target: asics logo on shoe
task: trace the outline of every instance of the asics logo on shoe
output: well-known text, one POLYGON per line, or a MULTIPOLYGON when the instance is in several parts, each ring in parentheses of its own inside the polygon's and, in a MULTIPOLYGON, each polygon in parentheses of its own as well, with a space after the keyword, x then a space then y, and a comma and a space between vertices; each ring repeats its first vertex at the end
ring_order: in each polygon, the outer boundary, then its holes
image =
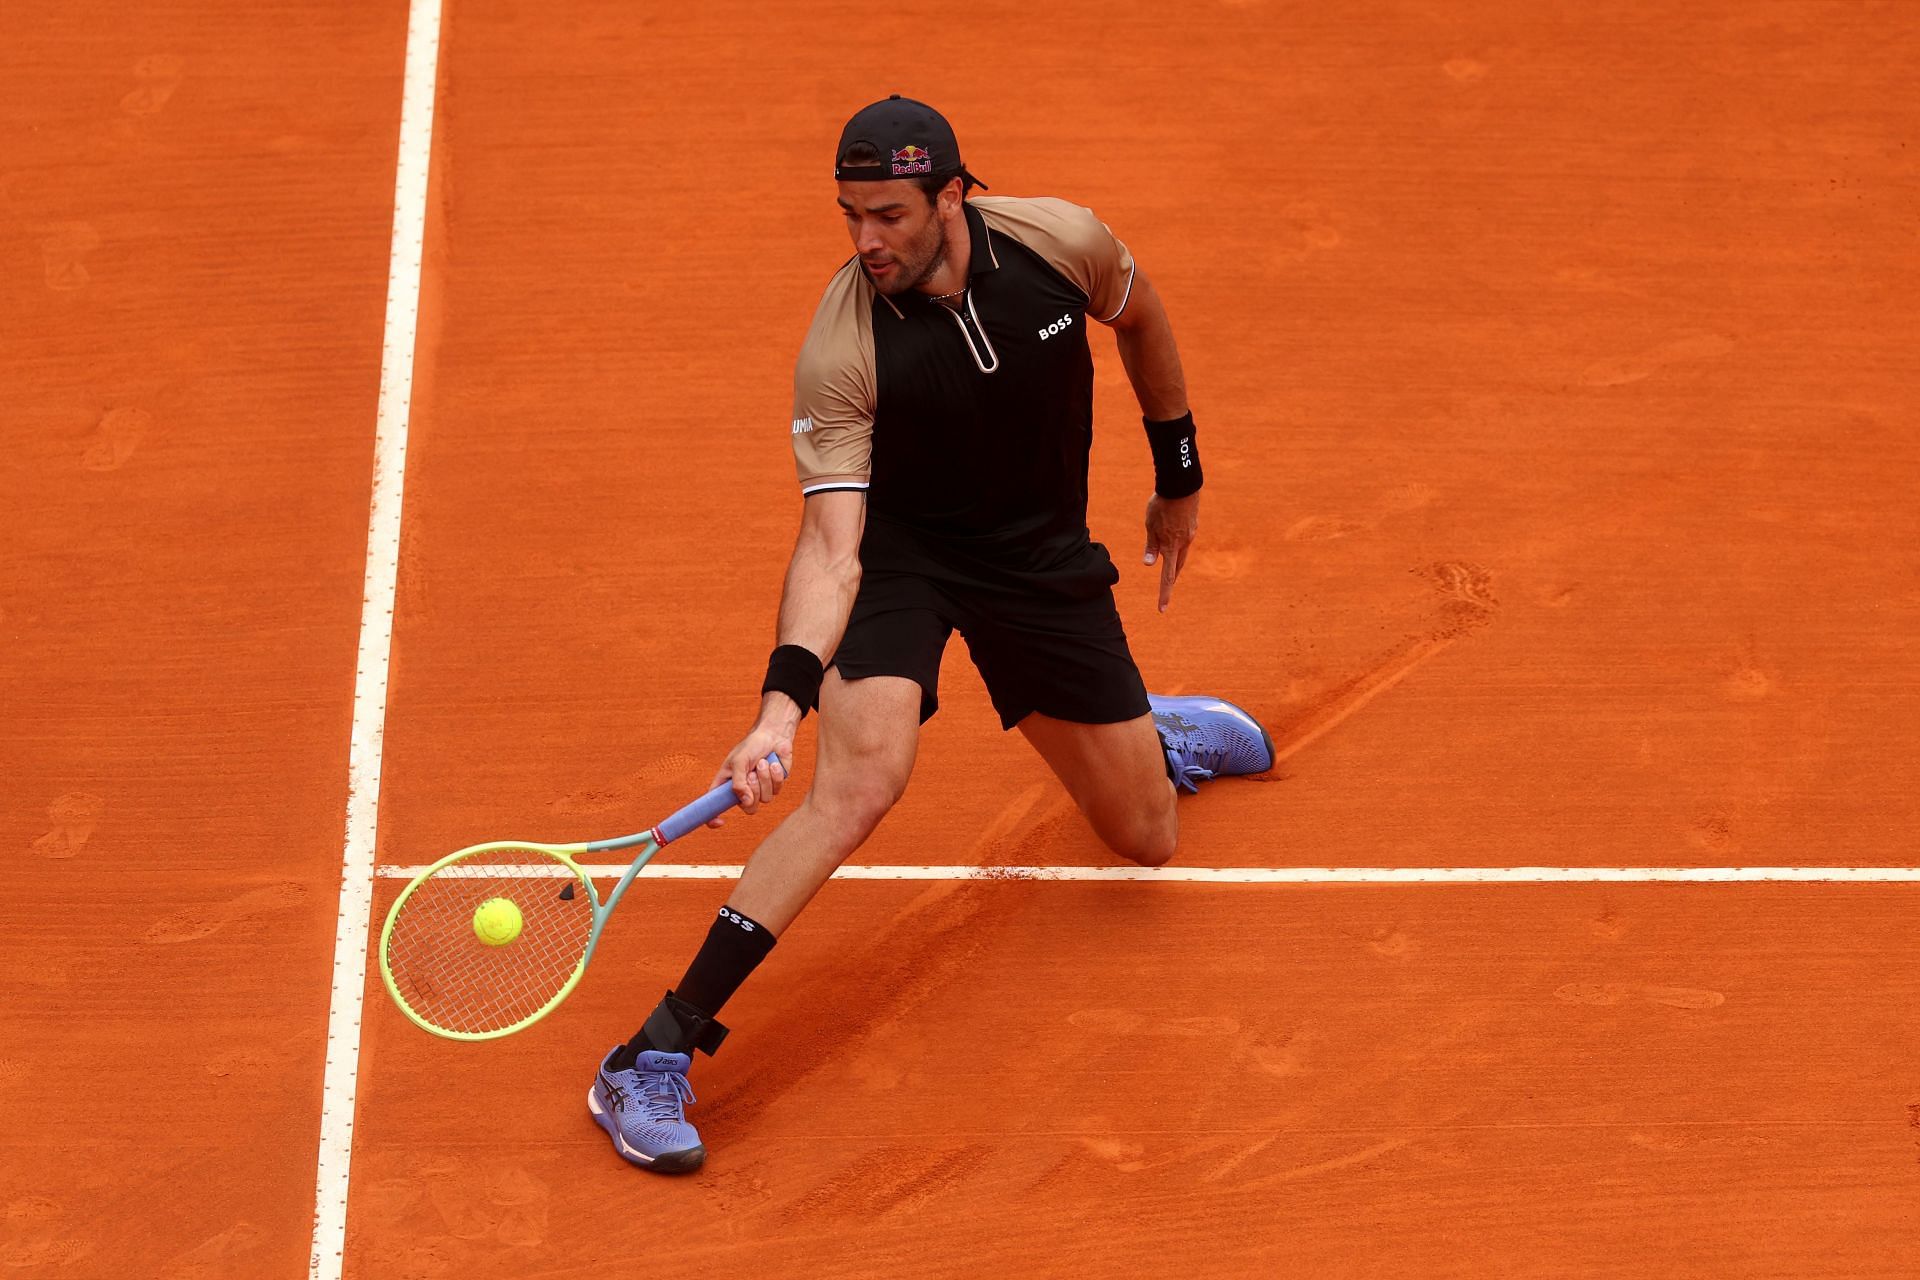
POLYGON ((1265 731, 1247 711, 1225 700, 1209 697, 1150 696, 1153 719, 1162 736, 1171 765, 1198 776, 1251 774, 1272 768, 1274 747, 1265 731))
POLYGON ((1200 727, 1180 714, 1171 712, 1164 712, 1153 715, 1154 720, 1170 731, 1185 733, 1200 733, 1200 727))

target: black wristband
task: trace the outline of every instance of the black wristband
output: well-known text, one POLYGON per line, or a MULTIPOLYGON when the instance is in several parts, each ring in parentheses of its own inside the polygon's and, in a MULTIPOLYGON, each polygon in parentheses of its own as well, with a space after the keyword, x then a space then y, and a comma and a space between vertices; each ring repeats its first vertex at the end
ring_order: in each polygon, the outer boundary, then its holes
POLYGON ((1155 466, 1155 493, 1164 498, 1184 498, 1198 491, 1203 485, 1203 475, 1194 440, 1195 426, 1192 414, 1188 413, 1170 422, 1143 418, 1155 466))
POLYGON ((775 648, 770 656, 767 672, 761 692, 779 691, 792 698, 799 706, 802 718, 818 705, 818 694, 824 675, 824 667, 819 657, 803 646, 785 644, 775 648))

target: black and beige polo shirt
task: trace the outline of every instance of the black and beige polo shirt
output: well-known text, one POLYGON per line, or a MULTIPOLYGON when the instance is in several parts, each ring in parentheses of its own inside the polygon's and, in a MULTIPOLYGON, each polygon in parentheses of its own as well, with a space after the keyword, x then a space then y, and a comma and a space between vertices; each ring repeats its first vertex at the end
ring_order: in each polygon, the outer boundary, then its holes
POLYGON ((1086 511, 1093 386, 1088 320, 1112 321, 1126 308, 1135 270, 1127 249, 1091 211, 1056 198, 979 197, 966 202, 965 214, 971 242, 967 292, 958 311, 914 291, 890 297, 875 289, 855 255, 831 279, 796 363, 792 439, 803 494, 850 489, 868 491, 868 533, 861 555, 869 570, 892 557, 911 568, 928 559, 1019 574, 1059 571, 1088 547, 1086 511))

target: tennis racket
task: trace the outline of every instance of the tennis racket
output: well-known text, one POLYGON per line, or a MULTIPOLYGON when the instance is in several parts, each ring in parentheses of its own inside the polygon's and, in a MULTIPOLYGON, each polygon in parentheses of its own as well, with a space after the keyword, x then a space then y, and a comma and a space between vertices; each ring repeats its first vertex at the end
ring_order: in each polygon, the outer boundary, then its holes
POLYGON ((445 856, 408 883, 390 909, 379 943, 380 971, 389 994, 407 1018, 430 1033, 457 1040, 493 1040, 524 1029, 553 1011, 580 982, 608 918, 642 868, 662 848, 739 804, 730 782, 718 786, 647 831, 614 839, 568 844, 506 841, 477 844, 445 856), (576 857, 636 847, 640 850, 603 903, 576 857), (476 927, 476 911, 497 898, 514 904, 522 922, 517 938, 494 946, 483 940, 476 927))

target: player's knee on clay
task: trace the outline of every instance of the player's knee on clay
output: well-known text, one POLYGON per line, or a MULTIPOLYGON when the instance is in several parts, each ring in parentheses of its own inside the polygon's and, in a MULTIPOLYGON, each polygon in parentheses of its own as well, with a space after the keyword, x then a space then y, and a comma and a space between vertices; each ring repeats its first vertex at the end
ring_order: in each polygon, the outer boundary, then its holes
POLYGON ((1112 851, 1121 857, 1144 866, 1161 866, 1171 861, 1176 851, 1177 841, 1177 819, 1170 810, 1143 807, 1130 814, 1121 822, 1096 826, 1097 832, 1112 851))
POLYGON ((1162 866, 1171 861, 1175 854, 1177 841, 1174 833, 1170 828, 1162 827, 1158 829, 1142 832, 1125 848, 1116 849, 1118 853, 1129 860, 1144 866, 1162 866))

